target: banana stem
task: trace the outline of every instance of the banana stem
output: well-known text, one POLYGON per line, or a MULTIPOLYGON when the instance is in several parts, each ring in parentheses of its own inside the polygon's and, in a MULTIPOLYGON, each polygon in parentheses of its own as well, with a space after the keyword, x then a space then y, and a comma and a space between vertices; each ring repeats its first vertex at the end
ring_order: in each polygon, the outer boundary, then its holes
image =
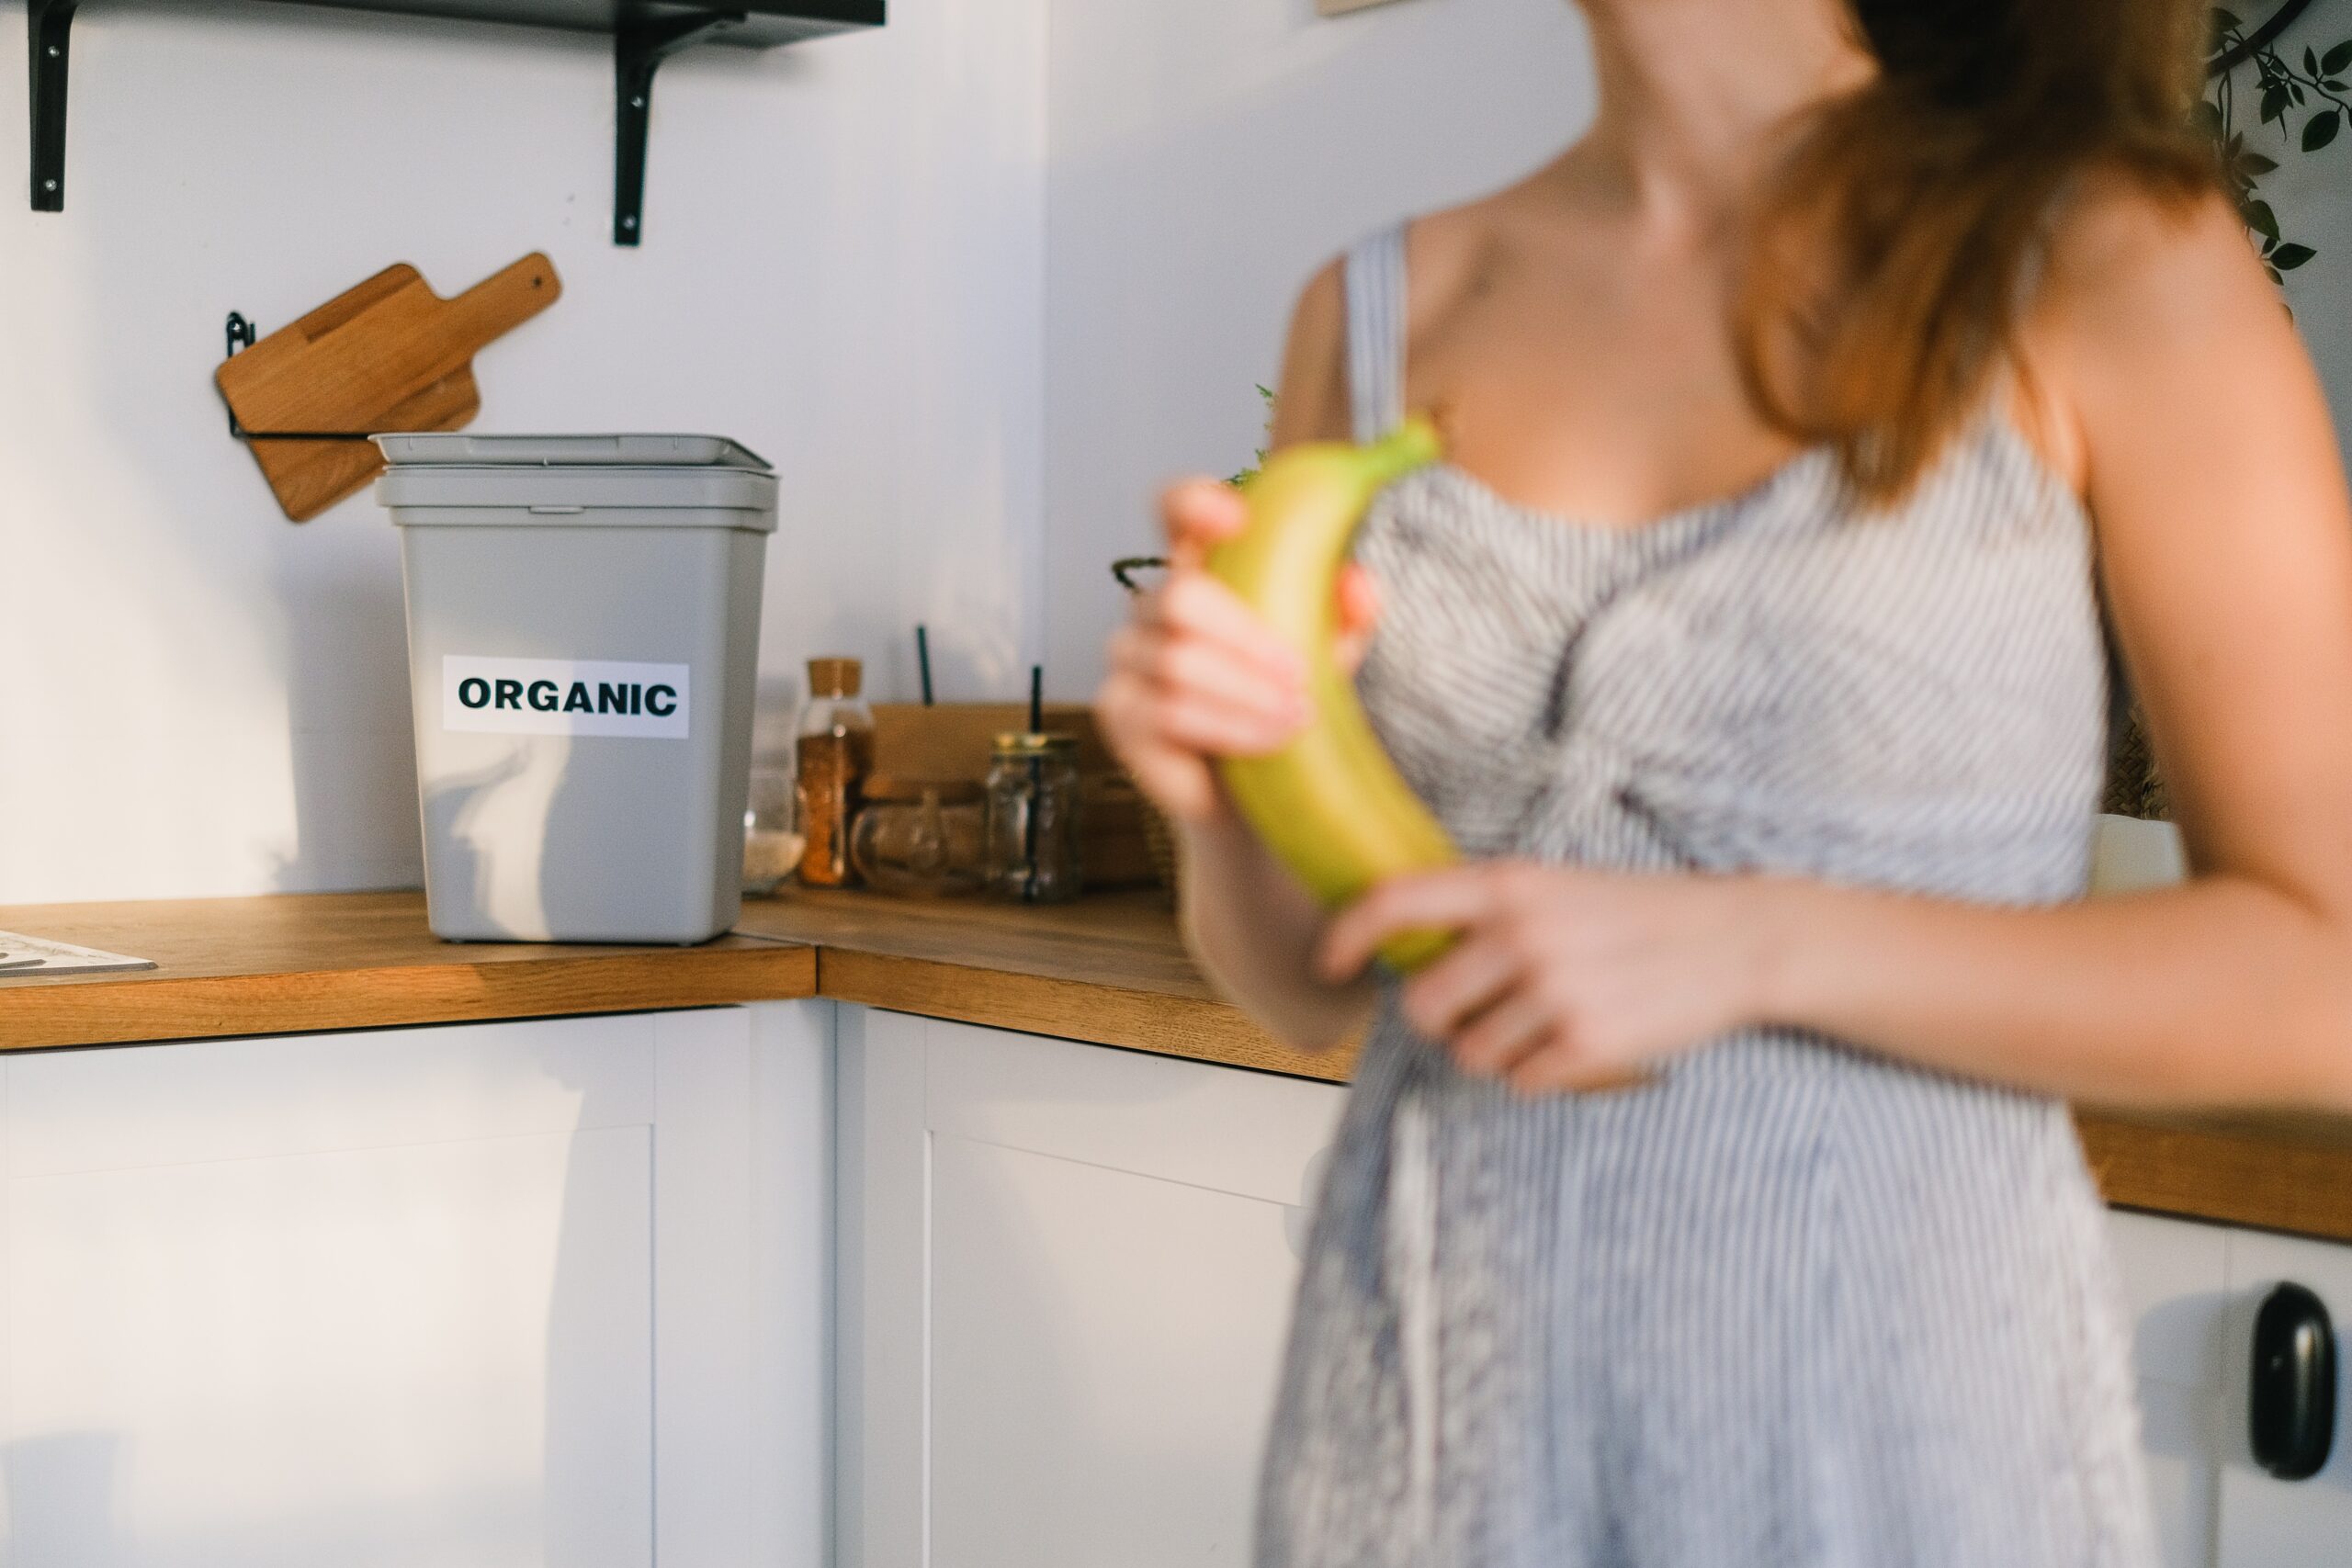
POLYGON ((1366 468, 1376 490, 1437 459, 1442 453, 1442 441, 1434 424, 1426 416, 1416 414, 1408 417, 1391 433, 1363 449, 1366 468))

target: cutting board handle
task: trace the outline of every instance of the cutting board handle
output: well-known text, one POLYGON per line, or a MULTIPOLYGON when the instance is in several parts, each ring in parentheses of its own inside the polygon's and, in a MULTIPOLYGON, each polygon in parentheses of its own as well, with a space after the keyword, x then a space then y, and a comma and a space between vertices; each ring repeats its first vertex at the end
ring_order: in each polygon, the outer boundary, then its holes
POLYGON ((561 295, 561 282, 548 256, 536 251, 444 303, 464 344, 460 363, 550 305, 561 295))

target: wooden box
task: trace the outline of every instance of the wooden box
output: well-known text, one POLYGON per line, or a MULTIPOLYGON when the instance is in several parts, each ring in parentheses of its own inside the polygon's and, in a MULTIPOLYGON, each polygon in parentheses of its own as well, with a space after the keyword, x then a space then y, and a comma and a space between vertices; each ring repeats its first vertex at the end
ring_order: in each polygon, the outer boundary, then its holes
MULTIPOLYGON (((1112 888, 1148 886, 1158 881, 1145 837, 1140 802, 1133 785, 1102 742, 1089 705, 1048 703, 1043 711, 1046 732, 1077 737, 1082 795, 1081 852, 1087 887, 1112 888)), ((1027 729, 1028 711, 1024 704, 875 704, 876 772, 911 779, 986 779, 997 733, 1027 729)))

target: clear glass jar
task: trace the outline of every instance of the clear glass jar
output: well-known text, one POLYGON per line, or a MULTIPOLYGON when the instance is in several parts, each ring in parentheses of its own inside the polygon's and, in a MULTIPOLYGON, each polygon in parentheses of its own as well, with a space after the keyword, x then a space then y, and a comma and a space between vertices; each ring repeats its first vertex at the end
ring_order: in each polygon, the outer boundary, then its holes
POLYGON ((757 766, 751 773, 746 807, 742 892, 762 897, 772 893, 799 867, 805 846, 797 826, 796 782, 791 772, 781 767, 757 766))
POLYGON ((975 781, 911 780, 876 774, 865 780, 865 802, 855 821, 852 838, 852 860, 864 884, 876 891, 920 897, 945 897, 978 891, 984 866, 982 786, 975 781))
POLYGON ((1080 853, 1080 776, 1075 738, 1030 732, 999 734, 987 786, 987 875, 989 889, 998 897, 1023 903, 1063 903, 1078 897, 1082 874, 1080 853))
POLYGON ((820 887, 853 886, 856 876, 851 855, 851 829, 861 801, 863 781, 872 771, 875 741, 873 715, 861 697, 862 668, 857 659, 827 656, 808 661, 810 696, 797 727, 798 828, 806 840, 798 872, 804 885, 820 887))

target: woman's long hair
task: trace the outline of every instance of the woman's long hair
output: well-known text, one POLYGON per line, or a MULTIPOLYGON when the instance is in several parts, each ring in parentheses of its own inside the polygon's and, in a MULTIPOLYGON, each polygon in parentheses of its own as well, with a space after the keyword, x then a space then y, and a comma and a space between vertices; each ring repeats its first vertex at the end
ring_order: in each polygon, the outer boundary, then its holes
POLYGON ((1792 436, 1836 449, 1849 482, 1864 500, 1883 503, 1906 492, 1953 434, 1981 411, 2013 348, 2053 210, 2085 175, 2119 175, 2185 208, 2215 184, 2216 155, 2194 119, 2206 44, 2207 0, 1848 0, 1854 25, 1880 71, 1867 85, 1818 111, 1802 131, 1759 209, 1736 324, 1747 392, 1767 419, 1792 436))

